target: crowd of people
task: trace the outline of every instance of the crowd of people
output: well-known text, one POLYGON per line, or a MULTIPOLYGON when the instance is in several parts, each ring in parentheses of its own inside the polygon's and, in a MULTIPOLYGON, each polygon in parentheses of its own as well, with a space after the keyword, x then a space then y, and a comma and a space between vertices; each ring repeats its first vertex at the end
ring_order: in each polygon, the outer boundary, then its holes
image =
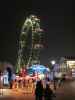
POLYGON ((38 81, 37 80, 35 91, 35 100, 44 100, 42 99, 47 100, 52 100, 55 96, 56 98, 55 92, 58 86, 59 88, 64 86, 65 79, 65 75, 63 75, 62 78, 59 79, 55 77, 54 78, 52 82, 47 78, 45 82, 41 81, 42 80, 38 81), (51 82, 53 84, 53 88, 51 88, 51 82), (44 85, 42 84, 45 83, 44 85))
MULTIPOLYGON (((16 75, 14 74, 15 73, 11 74, 10 70, 9 73, 7 73, 9 77, 8 76, 9 86, 10 89, 20 88, 25 90, 26 92, 24 93, 31 93, 35 94, 35 100, 44 100, 42 99, 47 100, 52 100, 53 97, 55 97, 54 90, 56 90, 57 86, 59 86, 60 87, 64 81, 65 79, 64 75, 62 78, 58 79, 54 77, 54 79, 52 81, 48 79, 50 78, 46 77, 45 79, 41 80, 32 80, 34 79, 25 80, 25 78, 21 77, 23 78, 16 79, 16 75), (53 84, 53 89, 51 88, 51 84, 53 84)), ((3 85, 1 77, 3 74, 0 70, 0 89, 4 88, 3 87, 3 85)), ((7 81, 6 83, 8 83, 7 81)), ((5 72, 6 74, 6 71, 5 72)))

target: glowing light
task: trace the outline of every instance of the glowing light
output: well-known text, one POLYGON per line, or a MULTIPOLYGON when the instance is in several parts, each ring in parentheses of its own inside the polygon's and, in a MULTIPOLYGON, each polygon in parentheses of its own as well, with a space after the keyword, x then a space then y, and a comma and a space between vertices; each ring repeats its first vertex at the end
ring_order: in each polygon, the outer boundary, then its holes
POLYGON ((51 63, 53 65, 56 63, 55 60, 52 60, 51 63))

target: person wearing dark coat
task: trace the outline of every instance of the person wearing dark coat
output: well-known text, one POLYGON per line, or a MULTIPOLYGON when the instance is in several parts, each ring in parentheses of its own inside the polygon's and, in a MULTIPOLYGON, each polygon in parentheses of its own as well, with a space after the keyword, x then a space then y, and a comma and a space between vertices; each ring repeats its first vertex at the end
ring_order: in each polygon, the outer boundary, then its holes
POLYGON ((36 85, 35 94, 35 100, 42 100, 43 98, 43 85, 41 81, 38 81, 36 85))
POLYGON ((54 98, 55 96, 52 90, 49 86, 49 84, 46 84, 46 87, 44 91, 44 99, 47 100, 52 100, 53 96, 54 98))

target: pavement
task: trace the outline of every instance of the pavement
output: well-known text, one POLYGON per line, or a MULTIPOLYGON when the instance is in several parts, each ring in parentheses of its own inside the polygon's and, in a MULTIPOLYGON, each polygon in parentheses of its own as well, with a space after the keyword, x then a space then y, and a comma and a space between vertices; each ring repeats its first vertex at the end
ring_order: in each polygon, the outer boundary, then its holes
MULTIPOLYGON (((59 88, 58 86, 55 92, 56 96, 56 97, 52 99, 54 100, 75 100, 75 81, 69 81, 65 83, 59 88)), ((0 100, 35 100, 35 98, 34 94, 26 93, 25 93, 24 89, 13 89, 15 90, 11 89, 13 90, 7 89, 3 89, 3 93, 4 94, 0 95, 0 100)), ((0 91, 1 91, 1 90, 0 89, 0 91)))
POLYGON ((25 93, 25 91, 20 89, 13 89, 15 90, 11 89, 13 90, 9 89, 4 89, 3 88, 2 93, 0 96, 0 100, 34 100, 35 96, 34 95, 29 93, 25 93))
POLYGON ((64 85, 57 89, 56 94, 56 98, 52 99, 55 100, 75 100, 75 81, 69 81, 65 83, 64 84, 64 85))

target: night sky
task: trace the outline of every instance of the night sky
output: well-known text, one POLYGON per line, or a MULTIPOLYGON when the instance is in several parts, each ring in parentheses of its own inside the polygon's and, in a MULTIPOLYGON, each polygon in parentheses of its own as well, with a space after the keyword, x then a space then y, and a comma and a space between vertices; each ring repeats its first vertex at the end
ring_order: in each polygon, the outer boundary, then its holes
POLYGON ((41 62, 44 64, 48 63, 48 61, 50 57, 63 56, 75 56, 75 38, 74 40, 75 34, 74 36, 75 28, 74 30, 75 24, 75 19, 72 7, 72 1, 70 0, 27 0, 27 3, 26 0, 2 0, 2 3, 0 0, 0 61, 6 61, 10 62, 15 65, 17 58, 18 42, 19 36, 21 29, 22 26, 25 20, 25 18, 31 14, 35 14, 36 15, 40 18, 41 22, 41 26, 44 30, 46 35, 47 46, 46 47, 41 53, 41 62))

